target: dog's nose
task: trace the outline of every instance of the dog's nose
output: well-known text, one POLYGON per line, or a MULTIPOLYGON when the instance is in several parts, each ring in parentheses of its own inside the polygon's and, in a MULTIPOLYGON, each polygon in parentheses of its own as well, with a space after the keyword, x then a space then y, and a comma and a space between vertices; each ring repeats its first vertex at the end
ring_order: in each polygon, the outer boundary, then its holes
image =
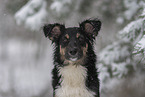
POLYGON ((77 48, 71 48, 69 52, 69 54, 73 56, 76 55, 78 51, 77 52, 77 48))

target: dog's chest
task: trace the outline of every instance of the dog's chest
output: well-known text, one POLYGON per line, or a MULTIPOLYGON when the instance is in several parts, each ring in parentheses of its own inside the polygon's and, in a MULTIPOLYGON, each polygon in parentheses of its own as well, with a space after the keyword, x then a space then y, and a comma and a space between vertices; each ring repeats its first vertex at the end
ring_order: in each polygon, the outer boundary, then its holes
POLYGON ((84 66, 78 65, 79 66, 72 65, 68 65, 70 66, 66 66, 62 68, 60 68, 59 73, 61 76, 61 86, 60 86, 55 90, 56 94, 56 97, 94 97, 94 93, 88 90, 85 84, 86 79, 87 75, 87 71, 86 68, 82 67, 84 66))

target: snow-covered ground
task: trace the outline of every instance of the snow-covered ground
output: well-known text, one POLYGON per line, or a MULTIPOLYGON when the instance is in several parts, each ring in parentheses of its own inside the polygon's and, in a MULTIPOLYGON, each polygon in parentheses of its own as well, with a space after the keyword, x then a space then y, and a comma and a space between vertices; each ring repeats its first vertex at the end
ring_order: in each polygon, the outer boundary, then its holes
POLYGON ((45 43, 39 44, 34 41, 22 41, 18 39, 9 39, 11 40, 7 40, 3 44, 1 40, 0 47, 0 97, 6 97, 6 96, 3 95, 7 95, 7 97, 27 97, 41 96, 41 94, 45 95, 43 97, 47 96, 52 97, 49 95, 52 95, 51 80, 51 70, 53 66, 52 63, 52 55, 51 57, 52 51, 52 47, 51 47, 49 42, 48 41, 48 45, 45 46, 47 48, 44 48, 44 44, 45 43))

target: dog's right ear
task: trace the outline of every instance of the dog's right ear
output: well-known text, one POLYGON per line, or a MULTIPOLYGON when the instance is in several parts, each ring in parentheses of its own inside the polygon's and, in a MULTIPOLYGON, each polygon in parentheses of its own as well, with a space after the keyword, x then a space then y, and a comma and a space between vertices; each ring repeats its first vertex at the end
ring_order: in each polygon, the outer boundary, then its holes
POLYGON ((101 26, 101 21, 100 20, 96 18, 97 19, 90 19, 83 21, 80 25, 81 30, 83 30, 86 34, 87 35, 91 38, 94 38, 95 40, 95 38, 98 34, 99 30, 100 32, 101 26))
POLYGON ((46 38, 47 36, 50 40, 54 41, 53 42, 58 40, 60 35, 65 31, 65 26, 57 23, 53 24, 47 24, 43 26, 43 31, 46 38))

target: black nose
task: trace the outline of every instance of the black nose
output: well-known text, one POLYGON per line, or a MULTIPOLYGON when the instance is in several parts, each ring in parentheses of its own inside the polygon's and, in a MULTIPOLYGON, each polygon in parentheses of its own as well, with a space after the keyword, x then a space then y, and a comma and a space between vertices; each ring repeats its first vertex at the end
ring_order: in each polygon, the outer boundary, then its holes
POLYGON ((78 51, 77 52, 77 48, 71 48, 69 52, 69 54, 73 56, 76 55, 78 51))

